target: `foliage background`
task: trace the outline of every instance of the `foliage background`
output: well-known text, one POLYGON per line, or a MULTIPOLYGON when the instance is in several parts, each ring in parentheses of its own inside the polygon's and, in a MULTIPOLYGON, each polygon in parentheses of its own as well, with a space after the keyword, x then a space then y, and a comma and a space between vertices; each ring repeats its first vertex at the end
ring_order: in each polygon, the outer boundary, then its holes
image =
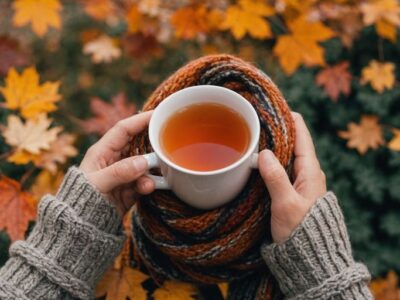
MULTIPOLYGON (((57 164, 57 171, 44 180, 37 193, 38 177, 47 169, 31 163, 17 164, 9 161, 9 157, 17 147, 0 139, 1 160, 0 165, 1 173, 18 181, 23 181, 22 188, 38 198, 47 190, 54 191, 55 174, 64 173, 69 165, 79 163, 88 146, 99 138, 101 125, 110 126, 110 121, 98 120, 90 134, 82 121, 95 115, 89 104, 95 96, 108 103, 119 92, 124 92, 129 102, 135 104, 138 109, 159 83, 183 64, 202 55, 213 53, 231 53, 250 61, 266 72, 278 85, 293 110, 302 113, 312 133, 323 169, 326 173, 329 188, 337 194, 345 213, 356 259, 365 262, 375 277, 382 276, 390 269, 400 273, 400 151, 395 128, 400 128, 400 88, 398 83, 400 48, 397 29, 400 24, 400 9, 396 1, 385 0, 357 1, 294 1, 260 1, 271 10, 257 16, 270 27, 270 34, 249 31, 241 37, 232 27, 214 24, 211 15, 214 10, 220 10, 219 23, 225 24, 229 9, 236 5, 250 6, 250 1, 209 0, 205 1, 137 1, 47 1, 62 4, 62 9, 55 11, 61 19, 61 24, 43 33, 33 32, 31 24, 22 26, 15 20, 16 3, 25 1, 0 1, 0 86, 6 86, 6 78, 12 65, 21 73, 26 67, 35 66, 42 82, 59 80, 61 84, 59 92, 62 98, 57 104, 57 109, 49 113, 54 125, 61 126, 76 138, 74 144, 78 152, 66 162, 57 164), (289 69, 282 64, 282 56, 276 50, 279 39, 291 33, 290 22, 302 17, 322 25, 332 31, 325 37, 313 42, 307 41, 308 34, 299 37, 303 42, 323 46, 322 61, 317 58, 305 59, 295 66, 293 60, 289 69), (349 87, 338 91, 339 96, 333 96, 315 80, 320 72, 344 61, 350 63, 346 72, 341 71, 333 83, 350 73, 349 87), (355 149, 349 148, 338 132, 349 130, 348 124, 352 122, 358 124, 364 116, 375 116, 379 122, 370 129, 365 129, 355 149), (371 81, 363 73, 373 60, 394 65, 392 73, 375 73, 371 81), (111 50, 102 44, 91 51, 85 50, 88 44, 105 35, 111 40, 111 50), (375 11, 383 7, 373 23, 367 20, 365 5, 376 5, 375 11), (376 23, 384 19, 391 27, 390 32, 377 32, 376 23), (343 32, 337 24, 342 24, 354 30, 345 41, 343 32), (92 55, 100 52, 106 47, 105 54, 98 62, 92 55), (385 88, 373 87, 373 81, 381 79, 385 88), (359 151, 362 143, 367 143, 367 152, 359 151), (192 9, 183 12, 184 17, 175 14, 185 8, 192 9), (376 129, 383 140, 377 143, 376 129), (344 8, 355 13, 349 16, 344 8), (386 19, 394 11, 395 17, 386 19), (346 24, 346 16, 352 20, 346 24), (368 143, 369 137, 376 142, 368 143)), ((0 118, 3 131, 7 126, 7 116, 17 113, 7 107, 7 99, 0 94, 1 103, 0 118)), ((0 235, 0 265, 5 262, 10 241, 9 235, 4 230, 0 235)), ((311 53, 310 45, 292 51, 311 53)), ((243 28, 251 20, 241 19, 243 28)), ((111 109, 110 114, 121 115, 111 109)))

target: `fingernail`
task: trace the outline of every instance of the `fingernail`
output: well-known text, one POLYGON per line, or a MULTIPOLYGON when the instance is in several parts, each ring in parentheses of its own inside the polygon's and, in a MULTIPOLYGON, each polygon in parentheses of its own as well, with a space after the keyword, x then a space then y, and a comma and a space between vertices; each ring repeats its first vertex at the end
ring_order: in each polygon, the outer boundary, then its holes
POLYGON ((271 165, 276 163, 277 161, 277 159, 273 153, 273 152, 269 150, 266 150, 262 152, 264 153, 263 155, 264 163, 268 165, 271 165))
POLYGON ((146 159, 141 156, 138 156, 134 158, 133 162, 133 166, 136 171, 141 172, 145 171, 147 168, 147 163, 146 159))
POLYGON ((147 181, 145 181, 141 184, 142 188, 142 189, 146 190, 150 189, 151 182, 150 184, 150 182, 146 180, 147 181))

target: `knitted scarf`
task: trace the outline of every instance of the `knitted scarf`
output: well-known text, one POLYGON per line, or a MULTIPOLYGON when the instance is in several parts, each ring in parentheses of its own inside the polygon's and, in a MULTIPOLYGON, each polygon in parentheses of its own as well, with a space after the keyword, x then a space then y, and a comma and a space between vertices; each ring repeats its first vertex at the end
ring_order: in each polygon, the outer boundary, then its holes
MULTIPOLYGON (((182 202, 170 191, 160 190, 141 198, 137 203, 132 218, 133 240, 133 260, 150 274, 156 282, 162 282, 165 278, 200 284, 213 284, 221 282, 230 282, 228 299, 272 299, 279 294, 279 290, 260 254, 260 246, 264 243, 271 243, 270 224, 270 202, 266 187, 257 169, 251 175, 245 187, 237 197, 224 206, 211 210, 198 210, 182 202)), ((193 61, 184 66, 172 75, 159 86, 144 105, 144 111, 153 109, 170 94, 187 87, 197 85, 214 85, 226 87, 240 94, 250 102, 257 111, 261 126, 260 149, 270 148, 289 173, 291 167, 294 145, 294 126, 287 103, 271 79, 260 70, 238 58, 228 55, 211 55, 193 61)), ((134 138, 129 155, 135 155, 153 152, 146 131, 134 138)))

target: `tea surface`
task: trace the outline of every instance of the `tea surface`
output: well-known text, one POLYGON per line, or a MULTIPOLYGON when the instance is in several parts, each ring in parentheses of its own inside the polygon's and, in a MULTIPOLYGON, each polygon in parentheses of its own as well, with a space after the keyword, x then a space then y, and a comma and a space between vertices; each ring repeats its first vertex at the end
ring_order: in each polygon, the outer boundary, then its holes
POLYGON ((210 171, 226 167, 239 159, 248 149, 250 138, 250 132, 245 120, 240 114, 224 105, 212 103, 204 103, 200 104, 194 104, 184 108, 177 112, 168 119, 161 130, 160 139, 160 143, 164 153, 172 162, 182 167, 196 171, 210 171))

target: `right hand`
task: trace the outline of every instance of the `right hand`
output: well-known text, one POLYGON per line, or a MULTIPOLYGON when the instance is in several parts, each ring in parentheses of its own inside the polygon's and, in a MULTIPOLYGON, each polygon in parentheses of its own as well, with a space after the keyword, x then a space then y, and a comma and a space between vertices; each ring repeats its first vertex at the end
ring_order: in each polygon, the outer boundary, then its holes
POLYGON ((274 242, 279 243, 284 242, 302 221, 315 202, 327 192, 325 176, 320 167, 315 151, 311 136, 301 115, 297 113, 292 113, 296 129, 294 170, 294 181, 293 186, 283 167, 275 156, 271 150, 263 150, 259 156, 259 167, 260 173, 264 180, 271 197, 271 231, 274 242))

